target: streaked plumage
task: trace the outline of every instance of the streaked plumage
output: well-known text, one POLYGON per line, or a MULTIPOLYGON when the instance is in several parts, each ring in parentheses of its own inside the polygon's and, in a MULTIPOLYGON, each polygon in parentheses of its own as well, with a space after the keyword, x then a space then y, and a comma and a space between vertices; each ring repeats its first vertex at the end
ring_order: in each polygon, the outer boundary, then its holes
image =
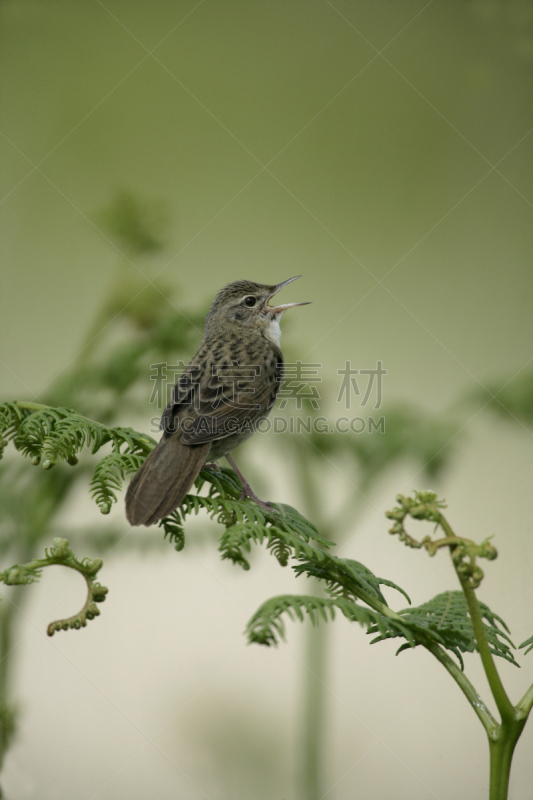
MULTIPOLYGON (((150 525, 171 513, 182 501, 206 461, 217 461, 251 436, 273 407, 283 379, 283 358, 279 345, 279 321, 286 308, 306 303, 297 303, 274 307, 268 306, 268 300, 294 278, 277 285, 264 285, 243 280, 228 284, 217 294, 206 318, 203 338, 199 349, 175 385, 170 401, 161 418, 162 438, 131 481, 126 496, 126 515, 132 525, 150 525)), ((256 499, 247 483, 243 482, 243 493, 256 499)))

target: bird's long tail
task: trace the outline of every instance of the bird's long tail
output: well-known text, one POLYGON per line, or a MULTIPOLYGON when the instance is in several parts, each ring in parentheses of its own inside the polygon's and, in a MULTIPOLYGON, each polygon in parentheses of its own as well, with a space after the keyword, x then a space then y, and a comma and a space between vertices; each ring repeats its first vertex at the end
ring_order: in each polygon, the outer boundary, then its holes
POLYGON ((126 495, 126 516, 131 525, 135 526, 143 524, 149 526, 166 516, 178 507, 193 484, 203 465, 210 447, 210 443, 192 446, 188 446, 182 443, 181 436, 163 434, 162 438, 154 450, 149 454, 141 467, 131 480, 126 495))

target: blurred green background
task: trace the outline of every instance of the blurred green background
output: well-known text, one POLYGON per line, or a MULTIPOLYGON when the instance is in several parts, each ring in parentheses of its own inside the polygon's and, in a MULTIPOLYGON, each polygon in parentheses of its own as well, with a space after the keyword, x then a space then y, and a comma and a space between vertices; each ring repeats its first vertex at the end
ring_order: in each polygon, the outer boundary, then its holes
MULTIPOLYGON (((133 0, 3 0, 0 7, 2 298, 2 396, 39 400, 86 350, 107 346, 111 322, 116 342, 131 336, 125 321, 132 308, 157 296, 164 310, 199 314, 224 284, 241 277, 271 284, 302 273, 282 301, 313 300, 313 305, 286 314, 282 344, 291 358, 320 364, 322 408, 330 418, 347 414, 336 401, 346 360, 360 370, 384 366, 383 409, 402 402, 456 423, 450 465, 438 484, 428 486, 420 461, 408 456, 369 491, 358 494, 357 519, 337 550, 406 588, 415 604, 456 585, 449 564, 405 551, 388 536, 384 512, 398 491, 435 487, 448 499, 450 520, 459 534, 479 539, 493 534, 501 557, 487 569, 480 596, 510 624, 515 644, 532 635, 532 431, 523 417, 513 411, 504 423, 490 415, 488 402, 494 389, 507 384, 495 405, 501 410, 532 369, 533 3, 529 0, 245 2, 137 2, 133 0), (139 198, 154 241, 115 235, 120 224, 108 216, 127 197, 139 198), (117 291, 122 300, 103 322, 99 309, 117 291)), ((51 569, 18 612, 15 691, 20 713, 18 737, 6 759, 4 789, 11 798, 146 798, 290 800, 302 798, 298 723, 302 702, 303 629, 295 625, 278 651, 247 647, 241 630, 259 603, 275 593, 304 591, 291 574, 259 553, 249 574, 221 563, 201 521, 193 525, 187 554, 165 549, 116 548, 101 577, 111 590, 100 618, 82 632, 45 638, 45 621, 75 607, 82 591, 75 578, 51 569)), ((323 796, 329 800, 457 798, 485 798, 487 781, 484 734, 464 700, 430 656, 411 651, 394 660, 395 647, 368 648, 362 632, 338 619, 330 632, 323 796)), ((260 495, 303 508, 295 461, 288 458, 272 434, 254 438, 237 455, 249 465, 260 495)), ((317 457, 314 476, 327 487, 324 502, 335 507, 360 485, 348 460, 334 463, 325 453, 317 457)), ((532 732, 527 728, 516 752, 511 788, 517 800, 530 797, 532 732)), ((147 364, 143 397, 118 421, 148 431, 154 410, 148 403, 152 386, 147 364)), ((522 671, 498 664, 515 701, 533 680, 533 658, 519 655, 522 671)), ((63 527, 103 520, 82 492, 63 510, 63 527)), ((482 689, 485 683, 474 657, 466 663, 482 689)), ((202 335, 194 316, 191 351, 202 335)), ((122 526, 121 502, 111 518, 122 526)))

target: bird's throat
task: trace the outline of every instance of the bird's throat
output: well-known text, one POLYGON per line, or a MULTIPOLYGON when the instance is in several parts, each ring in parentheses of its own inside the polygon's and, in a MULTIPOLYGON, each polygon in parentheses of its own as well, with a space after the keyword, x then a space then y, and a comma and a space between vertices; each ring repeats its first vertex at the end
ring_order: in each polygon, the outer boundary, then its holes
POLYGON ((279 320, 280 314, 273 317, 265 328, 264 333, 265 337, 279 347, 280 343, 281 332, 279 320))

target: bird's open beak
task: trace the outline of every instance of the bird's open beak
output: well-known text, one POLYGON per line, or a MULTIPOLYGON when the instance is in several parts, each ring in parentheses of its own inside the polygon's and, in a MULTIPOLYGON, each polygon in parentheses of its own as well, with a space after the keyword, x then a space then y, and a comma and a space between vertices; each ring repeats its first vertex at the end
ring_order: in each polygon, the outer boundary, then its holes
MULTIPOLYGON (((310 304, 311 301, 303 301, 305 302, 291 303, 273 307, 267 306, 268 310, 272 311, 275 314, 281 315, 285 311, 290 308, 303 305, 310 304)), ((284 287, 288 284, 301 277, 302 276, 296 276, 277 285, 271 295, 266 299, 269 300, 273 297, 284 287)))

